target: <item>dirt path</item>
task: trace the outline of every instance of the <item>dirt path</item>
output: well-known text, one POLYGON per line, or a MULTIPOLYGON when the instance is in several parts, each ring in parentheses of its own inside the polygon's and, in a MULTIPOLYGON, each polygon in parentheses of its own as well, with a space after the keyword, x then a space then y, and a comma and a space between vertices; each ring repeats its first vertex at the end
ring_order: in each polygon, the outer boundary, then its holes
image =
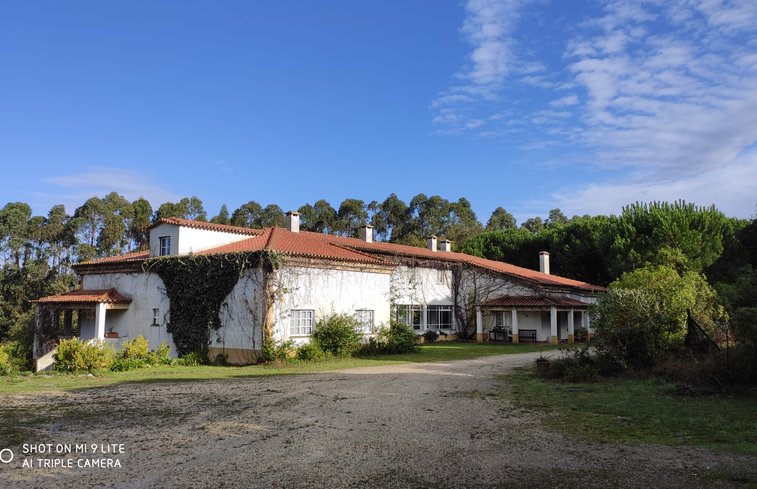
MULTIPOLYGON (((525 487, 740 487, 739 481, 757 478, 756 459, 687 448, 593 444, 568 440, 543 428, 538 415, 513 408, 502 393, 507 381, 497 375, 533 361, 539 353, 490 357, 449 363, 400 365, 296 376, 159 384, 126 384, 81 392, 49 395, 15 395, 3 399, 8 410, 38 411, 43 417, 34 437, 26 436, 22 442, 64 444, 123 444, 125 454, 103 456, 120 462, 121 468, 21 468, 20 447, 12 463, 0 465, 0 487, 117 488, 167 487, 217 488, 256 487, 372 488, 525 487)), ((35 459, 92 460, 99 457, 89 453, 82 455, 26 455, 35 459)))

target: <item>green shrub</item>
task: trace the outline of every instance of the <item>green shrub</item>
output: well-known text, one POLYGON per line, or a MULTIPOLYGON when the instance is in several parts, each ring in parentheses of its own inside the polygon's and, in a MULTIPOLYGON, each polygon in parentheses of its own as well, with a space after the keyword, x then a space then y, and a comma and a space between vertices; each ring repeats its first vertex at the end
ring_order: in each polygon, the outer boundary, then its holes
POLYGON ((310 361, 315 361, 322 360, 327 358, 327 354, 320 349, 316 344, 312 343, 308 343, 301 346, 297 349, 297 358, 301 360, 310 361))
POLYGON ((574 338, 576 342, 580 342, 587 341, 588 339, 588 329, 582 326, 577 326, 574 330, 574 338))
POLYGON ((117 357, 136 359, 143 359, 147 361, 150 354, 148 343, 148 341, 141 335, 137 337, 123 342, 121 349, 117 353, 117 357))
POLYGON ((75 372, 88 371, 89 372, 110 367, 114 359, 114 354, 113 350, 110 346, 99 341, 82 341, 76 338, 62 340, 59 342, 55 356, 55 369, 61 371, 75 372))
POLYGON ((348 356, 357 351, 361 344, 361 337, 356 331, 359 326, 357 319, 353 316, 345 314, 336 314, 318 321, 315 326, 315 329, 312 335, 312 342, 324 352, 337 357, 341 357, 348 356))
POLYGON ((601 354, 611 357, 610 363, 625 369, 637 370, 651 368, 666 353, 682 349, 687 330, 686 321, 688 309, 699 324, 711 333, 715 323, 724 318, 724 309, 717 304, 717 293, 708 285, 705 276, 692 272, 678 273, 674 268, 665 266, 647 266, 622 275, 619 279, 610 284, 609 288, 590 309, 595 331, 595 346, 601 354))
POLYGON ((436 342, 439 336, 439 332, 432 330, 428 330, 422 335, 423 337, 425 342, 428 343, 432 343, 436 342))
POLYGON ((183 355, 177 360, 177 364, 183 366, 198 366, 207 363, 207 358, 197 352, 190 352, 190 353, 183 355))
POLYGON ((22 371, 31 369, 32 348, 32 344, 24 341, 14 340, 12 341, 7 341, 1 344, 0 347, 9 356, 10 362, 14 371, 22 371))
POLYGON ((152 365, 142 358, 126 357, 121 357, 117 356, 113 362, 110 367, 111 371, 125 371, 143 368, 152 365))
POLYGON ((174 362, 170 357, 170 348, 165 340, 161 343, 155 351, 150 351, 147 340, 141 336, 125 341, 120 350, 116 353, 115 360, 111 366, 111 370, 116 371, 123 371, 159 365, 167 365, 174 362))
POLYGON ((391 321, 389 328, 382 329, 379 333, 377 341, 381 352, 393 354, 418 352, 420 348, 417 342, 415 333, 411 327, 401 322, 391 321))
POLYGON ((6 352, 4 348, 0 348, 0 375, 7 375, 11 374, 14 370, 11 360, 10 355, 6 352))
POLYGON ((577 348, 561 346, 561 357, 550 361, 550 368, 544 375, 549 378, 562 380, 573 383, 584 382, 596 382, 604 374, 602 366, 602 359, 598 356, 591 354, 588 347, 577 348))
POLYGON ((271 338, 266 338, 263 342, 263 346, 261 352, 261 361, 265 363, 280 361, 285 361, 292 356, 295 351, 294 341, 290 340, 282 342, 277 342, 271 338))
POLYGON ((167 341, 163 340, 159 345, 154 352, 154 356, 157 364, 165 365, 169 365, 173 363, 173 360, 170 356, 170 348, 167 341))

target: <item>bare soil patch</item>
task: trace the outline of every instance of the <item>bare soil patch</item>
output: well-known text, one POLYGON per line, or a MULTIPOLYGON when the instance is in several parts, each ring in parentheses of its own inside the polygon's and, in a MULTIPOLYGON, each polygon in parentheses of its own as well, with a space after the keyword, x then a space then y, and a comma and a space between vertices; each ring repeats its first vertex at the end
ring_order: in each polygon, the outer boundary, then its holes
MULTIPOLYGON (((306 375, 173 383, 126 384, 70 393, 13 395, 4 397, 0 414, 13 422, 16 458, 10 464, 0 464, 0 488, 54 487, 59 488, 106 487, 129 488, 156 487, 219 488, 254 487, 403 488, 504 487, 709 487, 740 487, 757 481, 757 458, 691 448, 589 443, 564 437, 543 427, 541 414, 514 408, 507 400, 505 371, 533 362, 539 352, 451 362, 385 366, 306 375), (117 455, 121 468, 22 468, 20 443, 87 444, 124 444, 125 454, 117 455)), ((73 458, 82 456, 36 456, 32 458, 73 458)))

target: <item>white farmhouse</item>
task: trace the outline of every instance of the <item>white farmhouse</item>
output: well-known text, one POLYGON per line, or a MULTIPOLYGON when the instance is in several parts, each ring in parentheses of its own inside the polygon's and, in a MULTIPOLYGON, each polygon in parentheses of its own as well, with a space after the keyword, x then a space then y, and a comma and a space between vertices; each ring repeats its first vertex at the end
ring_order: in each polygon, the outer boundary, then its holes
POLYGON ((38 332, 34 357, 40 357, 55 347, 55 339, 76 334, 83 339, 101 339, 118 347, 123 340, 143 335, 153 349, 165 339, 177 354, 176 332, 170 323, 172 311, 166 284, 150 265, 160 260, 177 260, 205 256, 250 256, 257 253, 278 258, 276 267, 245 267, 218 309, 218 320, 207 344, 210 359, 222 353, 232 363, 250 363, 256 360, 266 334, 277 341, 307 342, 318 320, 334 313, 355 314, 365 335, 371 335, 394 319, 405 322, 420 334, 432 330, 449 339, 475 336, 477 341, 500 340, 508 341, 573 342, 576 327, 591 331, 586 309, 605 288, 549 274, 549 253, 540 254, 540 272, 451 251, 451 242, 429 237, 427 249, 373 241, 371 225, 362 227, 359 239, 299 231, 299 214, 290 211, 285 228, 252 229, 173 218, 162 219, 150 228, 150 250, 80 263, 74 267, 80 278, 80 290, 36 300, 38 332))

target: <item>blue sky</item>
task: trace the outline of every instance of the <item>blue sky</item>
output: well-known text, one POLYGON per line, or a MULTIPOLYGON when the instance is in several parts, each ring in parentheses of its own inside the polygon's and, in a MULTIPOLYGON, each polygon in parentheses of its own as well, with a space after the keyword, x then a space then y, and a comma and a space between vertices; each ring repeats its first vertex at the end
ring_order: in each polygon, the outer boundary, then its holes
POLYGON ((278 204, 287 211, 324 197, 337 207, 344 198, 383 201, 392 191, 407 202, 418 192, 453 199, 468 197, 482 222, 500 205, 523 220, 559 206, 566 214, 618 213, 623 205, 636 201, 685 199, 703 205, 714 204, 731 216, 752 217, 757 201, 757 3, 752 0, 658 0, 627 2, 591 0, 345 1, 272 1, 1 2, 0 7, 0 204, 21 199, 43 215, 53 204, 64 203, 70 212, 89 197, 115 190, 132 200, 144 195, 153 205, 197 194, 212 216, 224 202, 231 210, 250 200, 278 204))

